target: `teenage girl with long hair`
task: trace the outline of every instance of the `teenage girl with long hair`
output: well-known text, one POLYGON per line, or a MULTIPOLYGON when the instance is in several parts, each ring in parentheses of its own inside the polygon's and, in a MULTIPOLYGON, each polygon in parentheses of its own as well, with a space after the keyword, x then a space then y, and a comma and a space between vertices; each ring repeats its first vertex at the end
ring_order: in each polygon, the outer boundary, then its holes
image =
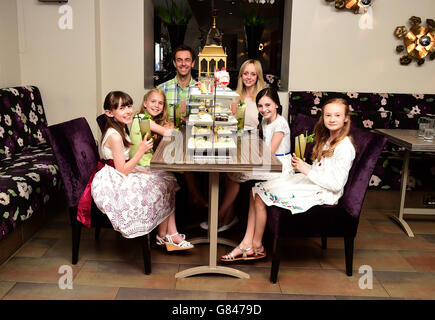
POLYGON ((148 167, 137 166, 138 162, 146 152, 152 150, 153 142, 148 135, 141 139, 134 155, 130 157, 129 152, 132 145, 131 141, 125 130, 125 126, 131 123, 133 118, 133 101, 129 95, 120 91, 112 91, 106 97, 104 103, 104 111, 107 118, 106 126, 102 134, 101 149, 102 157, 106 160, 113 160, 113 166, 106 165, 96 173, 91 186, 91 193, 97 207, 108 216, 115 230, 119 231, 125 238, 132 238, 148 234, 158 225, 157 241, 169 251, 190 249, 194 247, 182 235, 178 234, 175 222, 175 193, 178 187, 175 177, 171 173, 160 171, 150 171, 148 167))
POLYGON ((314 129, 315 137, 315 142, 312 155, 313 164, 309 165, 294 154, 291 160, 293 168, 297 169, 300 173, 284 176, 273 180, 257 183, 252 190, 246 231, 242 242, 228 254, 221 257, 221 261, 251 260, 265 258, 266 252, 262 243, 267 217, 266 206, 277 206, 289 210, 289 215, 304 212, 316 205, 328 204, 332 205, 337 203, 339 198, 343 195, 344 189, 355 155, 355 149, 352 138, 349 133, 350 125, 349 105, 346 100, 338 98, 329 100, 323 105, 321 117, 316 124, 314 129))

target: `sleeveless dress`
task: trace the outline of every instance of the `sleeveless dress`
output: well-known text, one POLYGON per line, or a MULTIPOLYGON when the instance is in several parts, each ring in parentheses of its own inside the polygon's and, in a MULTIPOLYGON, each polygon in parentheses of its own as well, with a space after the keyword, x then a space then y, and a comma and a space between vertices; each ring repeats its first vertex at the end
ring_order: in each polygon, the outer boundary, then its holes
MULTIPOLYGON (((150 232, 168 217, 175 209, 175 193, 179 188, 174 175, 168 172, 160 171, 149 171, 149 167, 143 167, 137 166, 136 169, 141 170, 148 170, 140 172, 131 172, 126 176, 109 165, 105 165, 101 170, 97 172, 91 186, 91 190, 92 196, 97 207, 108 216, 114 229, 119 232, 126 238, 133 238, 148 234, 150 232)), ((104 146, 107 139, 111 134, 120 134, 111 127, 107 131, 102 141, 101 148, 102 157, 105 159, 113 159, 112 150, 104 146)), ((129 148, 124 148, 124 156, 127 161, 129 158, 129 148)))
POLYGON ((290 143, 290 129, 287 120, 281 116, 278 116, 275 121, 269 124, 263 119, 262 124, 264 144, 269 147, 274 133, 277 132, 283 132, 284 134, 280 144, 276 150, 275 155, 282 164, 282 172, 254 172, 243 172, 229 173, 227 174, 230 179, 238 183, 242 183, 251 180, 269 180, 293 173, 293 169, 291 165, 290 143))
MULTIPOLYGON (((325 158, 313 162, 310 172, 306 175, 299 173, 283 176, 273 180, 258 183, 252 188, 253 195, 258 194, 267 206, 277 206, 289 210, 294 214, 304 212, 316 205, 333 205, 337 203, 339 199, 343 194, 345 185, 355 156, 355 148, 350 140, 347 136, 336 147, 332 156, 325 158)), ((325 148, 329 147, 328 143, 325 148)))

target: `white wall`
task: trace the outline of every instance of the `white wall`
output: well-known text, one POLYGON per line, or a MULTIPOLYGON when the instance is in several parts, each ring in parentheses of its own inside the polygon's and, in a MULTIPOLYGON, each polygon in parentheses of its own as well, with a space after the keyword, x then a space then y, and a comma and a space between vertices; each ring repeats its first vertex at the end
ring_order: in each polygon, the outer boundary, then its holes
POLYGON ((358 21, 360 17, 347 10, 341 11, 336 10, 332 4, 322 0, 293 0, 291 34, 289 85, 289 91, 304 90, 344 91, 407 93, 435 93, 435 62, 426 58, 425 65, 419 66, 414 62, 407 66, 400 65, 399 60, 400 55, 395 52, 396 46, 404 43, 393 35, 396 26, 405 25, 410 28, 408 20, 412 15, 422 17, 424 27, 426 18, 432 18, 435 11, 435 0, 375 0, 373 6, 374 26, 373 30, 360 30, 358 21))
POLYGON ((96 70, 94 8, 94 2, 87 0, 70 0, 67 4, 73 8, 73 30, 61 30, 58 25, 58 21, 63 14, 58 14, 59 4, 46 4, 33 0, 17 0, 18 8, 18 14, 21 72, 21 81, 23 85, 36 85, 40 89, 48 123, 53 124, 79 117, 86 117, 93 131, 97 133, 97 126, 95 121, 96 111, 96 70))
POLYGON ((102 98, 98 108, 102 112, 102 103, 106 94, 113 90, 119 90, 127 92, 132 96, 136 109, 141 102, 144 94, 144 88, 153 86, 153 81, 152 77, 154 69, 153 66, 154 57, 153 14, 153 6, 151 1, 131 0, 124 1, 114 0, 100 0, 101 63, 101 86, 102 98), (144 82, 144 66, 147 67, 146 85, 144 82), (147 52, 147 63, 144 65, 144 49, 147 52), (144 21, 145 21, 147 33, 144 33, 144 21), (148 45, 144 48, 144 43, 148 45))
POLYGON ((0 87, 7 87, 20 85, 21 79, 21 75, 18 51, 19 51, 18 40, 17 6, 16 0, 2 0, 0 3, 0 41, 1 45, 0 54, 0 87))
MULTIPOLYGON (((112 90, 124 90, 134 98, 136 108, 145 93, 144 87, 152 87, 152 82, 154 52, 153 45, 153 3, 148 0, 69 0, 68 5, 73 9, 73 30, 61 30, 58 26, 58 21, 62 15, 58 11, 61 4, 44 4, 36 0, 12 0, 17 3, 18 33, 20 52, 19 56, 21 68, 21 85, 33 84, 40 88, 48 123, 53 124, 84 116, 90 125, 96 138, 101 136, 95 120, 96 116, 102 113, 102 105, 105 95, 112 90), (144 83, 144 67, 147 79, 144 83)), ((14 12, 8 7, 8 14, 14 12)))

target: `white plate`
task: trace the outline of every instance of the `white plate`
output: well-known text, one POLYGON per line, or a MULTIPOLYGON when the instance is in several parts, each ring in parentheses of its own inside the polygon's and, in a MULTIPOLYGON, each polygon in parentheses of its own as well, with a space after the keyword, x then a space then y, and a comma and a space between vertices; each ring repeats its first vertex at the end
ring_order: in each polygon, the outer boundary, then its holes
POLYGON ((247 126, 245 124, 244 129, 244 131, 251 131, 255 129, 255 127, 247 126))
MULTIPOLYGON (((195 138, 191 137, 188 142, 188 149, 203 150, 211 150, 212 148, 212 142, 207 140, 203 143, 200 145, 196 145, 195 142, 195 138)), ((221 142, 215 142, 214 144, 214 148, 217 149, 226 149, 224 150, 233 149, 237 149, 237 146, 232 138, 228 138, 228 142, 223 143, 221 142)))
MULTIPOLYGON (((190 114, 188 123, 189 125, 193 124, 193 125, 197 124, 202 125, 212 125, 214 120, 210 119, 200 119, 197 114, 190 114)), ((215 121, 215 125, 218 126, 226 126, 237 125, 237 121, 234 116, 230 115, 228 118, 228 121, 215 121)))

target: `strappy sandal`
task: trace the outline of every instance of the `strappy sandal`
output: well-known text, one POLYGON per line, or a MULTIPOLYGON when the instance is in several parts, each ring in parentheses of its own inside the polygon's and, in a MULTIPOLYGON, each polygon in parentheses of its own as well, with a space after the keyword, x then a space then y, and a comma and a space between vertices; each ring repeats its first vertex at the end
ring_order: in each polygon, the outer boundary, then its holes
MULTIPOLYGON (((164 237, 160 237, 157 233, 156 235, 156 244, 159 246, 164 246, 166 242, 165 240, 166 236, 164 237)), ((186 237, 185 234, 178 234, 183 238, 181 239, 185 240, 186 237)))
POLYGON ((169 240, 165 242, 165 244, 167 251, 175 251, 192 249, 194 246, 189 242, 183 239, 180 243, 174 243, 172 239, 172 238, 180 233, 177 232, 171 235, 166 235, 166 239, 169 240))
POLYGON ((250 260, 250 257, 252 257, 252 255, 248 255, 248 252, 253 249, 252 248, 248 248, 244 249, 239 246, 235 248, 239 249, 242 253, 242 255, 234 256, 234 254, 232 253, 234 250, 235 249, 228 254, 223 257, 221 257, 221 261, 229 262, 233 261, 246 260, 250 260))
POLYGON ((251 260, 258 259, 262 259, 266 257, 266 251, 263 246, 259 248, 255 248, 254 251, 254 255, 251 259, 251 260), (261 249, 263 249, 263 252, 260 252, 261 249))

